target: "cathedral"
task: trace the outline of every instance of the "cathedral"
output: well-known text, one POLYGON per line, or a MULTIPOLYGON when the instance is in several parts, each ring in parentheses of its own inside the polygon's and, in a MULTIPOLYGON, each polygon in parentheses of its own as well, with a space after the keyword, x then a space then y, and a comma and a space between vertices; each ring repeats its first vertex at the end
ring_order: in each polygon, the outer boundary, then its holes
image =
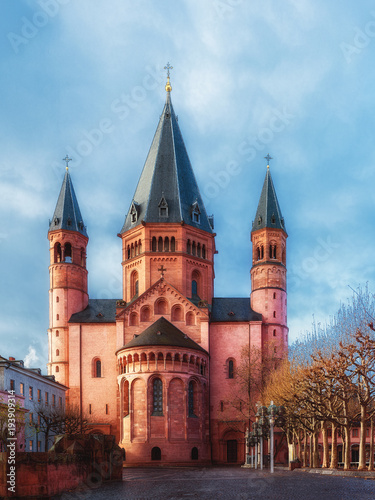
POLYGON ((252 229, 251 295, 246 298, 214 297, 214 276, 215 237, 213 217, 207 215, 171 101, 171 85, 169 75, 166 86, 166 101, 130 206, 119 234, 122 244, 122 297, 118 299, 92 299, 88 295, 86 259, 88 235, 67 167, 55 210, 49 226, 50 261, 49 320, 48 338, 49 350, 48 374, 69 388, 66 402, 79 408, 82 416, 89 418, 92 433, 113 434, 124 451, 126 464, 176 464, 243 463, 245 456, 245 432, 250 420, 237 421, 235 425, 228 425, 226 402, 238 391, 237 369, 240 363, 243 345, 263 350, 270 341, 278 359, 286 355, 288 342, 286 276, 286 230, 268 165, 252 229))

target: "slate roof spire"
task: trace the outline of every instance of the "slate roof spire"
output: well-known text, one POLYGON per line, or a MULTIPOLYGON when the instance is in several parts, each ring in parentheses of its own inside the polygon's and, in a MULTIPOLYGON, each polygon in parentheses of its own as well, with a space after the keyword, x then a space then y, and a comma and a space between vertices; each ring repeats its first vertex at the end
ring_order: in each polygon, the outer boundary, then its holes
MULTIPOLYGON (((253 222, 252 231, 254 231, 265 228, 281 229, 286 232, 284 219, 281 212, 271 175, 270 169, 268 164, 266 175, 261 194, 255 218, 253 222)), ((267 156, 268 163, 271 157, 267 156)))
POLYGON ((132 201, 120 234, 144 222, 177 223, 184 223, 212 233, 212 227, 209 221, 188 155, 171 101, 171 83, 168 75, 166 87, 166 101, 141 175, 132 201), (167 208, 160 206, 160 202, 163 198, 167 208))
MULTIPOLYGON (((76 231, 85 236, 88 237, 73 186, 69 171, 68 165, 67 164, 66 171, 58 199, 52 220, 50 222, 49 231, 53 231, 61 229, 64 229, 72 231, 76 231)), ((63 160, 67 161, 69 160, 65 159, 63 160)))

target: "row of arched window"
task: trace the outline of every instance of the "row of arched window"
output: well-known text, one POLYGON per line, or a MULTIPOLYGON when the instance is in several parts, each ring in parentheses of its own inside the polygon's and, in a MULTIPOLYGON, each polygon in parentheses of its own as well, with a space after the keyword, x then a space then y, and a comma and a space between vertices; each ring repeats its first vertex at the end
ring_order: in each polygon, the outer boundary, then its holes
POLYGON ((200 242, 197 243, 188 239, 187 242, 187 246, 186 251, 187 253, 200 258, 206 259, 206 248, 205 244, 201 244, 200 242))
MULTIPOLYGON (((268 247, 268 258, 271 259, 277 259, 277 246, 275 243, 271 243, 268 247)), ((264 246, 262 245, 258 245, 256 249, 256 260, 262 260, 265 258, 264 255, 264 246)), ((283 247, 282 253, 281 260, 285 265, 285 249, 283 247)))
MULTIPOLYGON (((164 402, 164 397, 163 390, 164 392, 163 381, 157 377, 152 381, 152 411, 151 416, 164 416, 164 411, 165 407, 164 402)), ((190 380, 188 386, 188 417, 193 418, 197 418, 200 412, 198 400, 199 391, 197 382, 194 380, 190 380)), ((123 389, 123 417, 129 416, 129 382, 125 381, 123 389)))
MULTIPOLYGON (((161 459, 161 449, 158 447, 153 447, 151 451, 151 460, 154 461, 160 461, 161 459)), ((198 449, 197 447, 193 447, 191 451, 191 460, 198 460, 198 449)))
POLYGON ((161 371, 176 372, 193 373, 206 376, 207 367, 206 360, 198 356, 186 353, 174 353, 169 352, 165 353, 161 352, 141 352, 120 356, 118 360, 118 374, 145 372, 161 371))
POLYGON ((58 241, 54 246, 54 263, 58 263, 62 262, 69 263, 73 263, 71 262, 78 263, 85 268, 86 264, 86 253, 83 247, 78 251, 80 252, 79 256, 73 255, 73 249, 71 243, 67 242, 62 246, 58 241), (74 256, 74 261, 73 259, 74 256))
POLYGON ((151 251, 154 252, 173 252, 177 251, 177 244, 174 236, 173 235, 170 239, 168 236, 164 237, 160 236, 157 238, 154 236, 151 241, 151 251))
POLYGON ((127 246, 127 259, 128 259, 132 258, 141 254, 142 250, 142 243, 140 239, 128 245, 127 246))
MULTIPOLYGON (((171 309, 170 313, 172 322, 181 321, 185 321, 187 326, 191 326, 195 325, 195 314, 191 311, 184 312, 182 305, 174 305, 171 309)), ((150 306, 147 305, 142 307, 139 313, 135 311, 131 312, 129 316, 129 326, 138 326, 140 322, 148 322, 152 321, 153 314, 150 306)), ((154 315, 167 315, 169 311, 168 310, 168 302, 164 299, 160 299, 154 303, 154 315)))

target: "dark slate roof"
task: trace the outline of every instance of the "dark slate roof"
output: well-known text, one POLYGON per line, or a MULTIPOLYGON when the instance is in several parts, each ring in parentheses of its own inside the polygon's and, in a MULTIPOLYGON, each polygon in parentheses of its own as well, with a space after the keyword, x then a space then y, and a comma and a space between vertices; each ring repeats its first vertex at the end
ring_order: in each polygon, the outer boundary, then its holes
POLYGON ((211 233, 212 229, 200 193, 176 117, 170 98, 170 92, 167 92, 167 99, 141 175, 128 213, 121 231, 122 233, 143 222, 179 222, 183 221, 187 224, 201 229, 211 233), (200 223, 192 222, 192 211, 196 202, 200 213, 200 223), (160 216, 160 206, 165 207, 167 203, 168 217, 160 216), (131 211, 137 211, 137 221, 132 223, 131 211))
POLYGON ((54 214, 49 226, 49 231, 64 229, 72 231, 76 231, 87 237, 87 234, 74 190, 69 171, 67 170, 64 178, 54 214))
POLYGON ((267 171, 261 194, 255 218, 253 224, 252 231, 265 228, 275 228, 285 230, 285 225, 277 198, 269 167, 267 167, 267 171))
POLYGON ((262 321, 262 315, 252 310, 250 306, 250 298, 213 298, 210 322, 237 322, 262 321))
POLYGON ((89 303, 87 307, 80 312, 76 313, 72 315, 69 321, 71 323, 115 323, 116 319, 116 303, 118 299, 89 299, 89 303))
POLYGON ((141 346, 174 346, 198 350, 206 352, 203 348, 180 330, 163 317, 161 317, 139 335, 133 339, 124 346, 125 348, 141 346))

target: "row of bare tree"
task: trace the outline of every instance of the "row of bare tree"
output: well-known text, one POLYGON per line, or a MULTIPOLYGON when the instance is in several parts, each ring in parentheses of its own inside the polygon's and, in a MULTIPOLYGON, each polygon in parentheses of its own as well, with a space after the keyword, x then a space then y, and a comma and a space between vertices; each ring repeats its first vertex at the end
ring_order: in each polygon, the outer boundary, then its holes
POLYGON ((371 322, 366 329, 357 329, 356 333, 338 344, 338 348, 331 350, 330 355, 319 350, 311 356, 311 362, 307 365, 287 360, 283 361, 275 372, 271 374, 262 392, 262 399, 266 402, 272 400, 278 405, 283 405, 286 409, 285 431, 289 444, 295 445, 302 455, 303 465, 306 466, 308 461, 307 451, 309 447, 311 456, 309 462, 314 468, 319 466, 318 440, 321 435, 323 447, 322 467, 337 468, 338 464, 337 443, 338 433, 342 436, 344 447, 344 469, 349 469, 351 460, 351 428, 360 425, 359 446, 359 470, 366 469, 366 436, 370 435, 369 464, 369 471, 374 469, 374 435, 373 420, 375 413, 375 343, 372 332, 374 328, 371 322), (331 429, 331 456, 329 461, 329 446, 328 429, 331 429))

